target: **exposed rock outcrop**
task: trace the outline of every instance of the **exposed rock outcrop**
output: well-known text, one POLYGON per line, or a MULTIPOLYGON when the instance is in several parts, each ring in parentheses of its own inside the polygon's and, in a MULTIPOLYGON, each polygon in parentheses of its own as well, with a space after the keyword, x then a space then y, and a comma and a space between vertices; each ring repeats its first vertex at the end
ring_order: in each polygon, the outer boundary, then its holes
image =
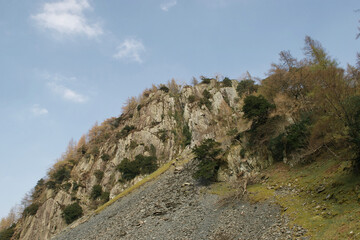
POLYGON ((233 81, 233 87, 223 87, 221 83, 213 80, 208 84, 199 84, 195 86, 184 86, 180 91, 151 91, 143 95, 136 105, 130 107, 120 117, 107 120, 99 128, 92 140, 92 145, 80 151, 81 156, 78 160, 68 161, 70 171, 70 177, 64 180, 56 189, 45 187, 39 198, 40 206, 35 216, 27 216, 20 220, 15 235, 25 240, 42 239, 49 239, 67 226, 62 216, 63 209, 68 205, 77 201, 82 207, 85 215, 92 212, 100 203, 90 198, 92 188, 96 185, 100 185, 104 192, 109 192, 110 199, 117 195, 130 186, 141 180, 145 176, 138 176, 127 182, 121 181, 121 174, 116 167, 125 159, 133 160, 139 153, 145 156, 156 156, 158 165, 161 165, 181 155, 185 149, 189 149, 197 145, 206 138, 212 138, 222 143, 228 163, 228 169, 221 170, 220 175, 227 180, 235 177, 241 171, 248 171, 252 169, 258 169, 270 164, 255 156, 246 157, 240 161, 241 142, 234 141, 234 134, 249 129, 249 123, 243 119, 241 110, 242 101, 238 96, 236 91, 237 81, 233 81), (204 90, 211 94, 205 99, 204 90), (96 176, 96 172, 103 172, 96 176), (245 167, 251 165, 251 169, 245 167))

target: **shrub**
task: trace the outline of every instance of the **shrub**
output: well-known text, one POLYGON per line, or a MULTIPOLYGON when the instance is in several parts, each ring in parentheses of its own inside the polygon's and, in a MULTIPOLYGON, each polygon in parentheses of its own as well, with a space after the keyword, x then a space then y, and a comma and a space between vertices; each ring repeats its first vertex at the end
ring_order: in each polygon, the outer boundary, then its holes
POLYGON ((161 85, 159 89, 162 91, 163 91, 167 93, 169 92, 169 88, 164 85, 161 85))
POLYGON ((284 156, 285 140, 285 134, 282 133, 276 137, 271 139, 269 143, 268 149, 269 149, 274 160, 274 161, 278 162, 283 160, 284 156))
POLYGON ((240 156, 241 158, 245 158, 246 152, 246 151, 243 147, 240 151, 240 156))
POLYGON ((117 168, 122 174, 122 178, 125 180, 131 180, 137 176, 138 175, 143 174, 147 174, 151 173, 157 169, 158 168, 157 163, 157 159, 155 155, 149 156, 137 155, 134 161, 130 161, 130 160, 126 158, 122 160, 122 161, 117 168))
POLYGON ((71 223, 82 216, 83 215, 83 211, 80 205, 76 202, 77 203, 74 203, 65 207, 65 208, 63 211, 63 217, 65 220, 67 224, 69 224, 71 223))
POLYGON ((232 82, 229 78, 225 77, 223 81, 223 86, 226 87, 232 87, 232 82))
POLYGON ((252 129, 254 129, 260 125, 264 124, 266 121, 271 110, 275 108, 275 106, 269 103, 262 95, 258 96, 254 96, 250 95, 252 96, 247 96, 244 100, 244 104, 242 110, 244 113, 244 117, 253 121, 252 125, 252 129))
POLYGON ((269 143, 268 148, 270 151, 275 162, 276 161, 282 161, 284 157, 284 152, 285 150, 287 155, 299 149, 301 149, 307 146, 307 139, 309 135, 308 125, 310 124, 310 120, 308 118, 302 120, 299 122, 290 125, 286 127, 285 132, 280 134, 276 137, 271 139, 269 143))
POLYGON ((202 142, 200 146, 197 146, 192 150, 195 155, 195 159, 198 163, 197 165, 197 169, 193 176, 196 179, 206 184, 213 181, 217 181, 217 173, 223 161, 219 156, 222 152, 222 149, 220 148, 220 144, 212 139, 207 139, 202 142))
POLYGON ((110 126, 111 125, 113 129, 116 129, 120 124, 123 119, 123 117, 121 116, 116 118, 115 118, 110 122, 110 126))
POLYGON ((100 152, 99 147, 95 145, 96 146, 92 146, 92 148, 90 150, 90 154, 91 154, 95 157, 97 157, 98 156, 100 152))
POLYGON ((207 99, 210 99, 212 97, 211 93, 207 90, 205 89, 203 92, 203 97, 207 99))
POLYGON ((104 172, 100 170, 96 170, 94 173, 94 174, 98 181, 101 181, 104 175, 104 172))
POLYGON ((104 203, 109 201, 109 199, 110 193, 108 192, 103 192, 101 196, 101 199, 104 203))
POLYGON ((132 140, 131 139, 129 147, 131 150, 135 149, 138 145, 138 143, 136 141, 132 140))
POLYGON ((137 111, 140 111, 142 107, 142 105, 140 103, 137 107, 137 111))
POLYGON ((354 96, 348 97, 345 101, 345 107, 346 123, 345 123, 348 127, 348 131, 347 133, 350 138, 350 141, 353 145, 353 147, 355 155, 353 159, 353 169, 355 173, 359 174, 360 172, 360 98, 359 94, 354 96))
POLYGON ((163 129, 160 129, 157 134, 158 134, 159 138, 162 142, 165 142, 167 138, 167 130, 163 129))
POLYGON ((36 214, 38 210, 40 205, 37 203, 32 203, 32 204, 25 208, 22 215, 26 217, 27 216, 31 215, 35 215, 36 214))
POLYGON ((79 186, 79 184, 78 183, 74 181, 72 185, 72 191, 75 192, 78 190, 79 186))
POLYGON ((67 192, 68 192, 72 185, 70 185, 72 184, 68 182, 64 184, 63 183, 62 188, 67 192))
POLYGON ((157 158, 154 156, 146 156, 146 157, 142 155, 137 155, 134 160, 139 162, 140 169, 140 173, 143 174, 149 174, 155 171, 158 167, 156 161, 157 163, 157 158))
POLYGON ((234 140, 236 140, 240 142, 242 141, 240 140, 244 137, 244 133, 242 132, 240 132, 237 134, 236 135, 234 138, 234 140))
POLYGON ((41 178, 37 183, 32 194, 32 199, 38 199, 36 198, 40 197, 41 194, 44 188, 45 184, 45 183, 44 179, 41 178))
POLYGON ((187 147, 186 146, 191 144, 192 134, 188 125, 186 124, 184 124, 182 132, 183 134, 184 139, 183 142, 183 147, 187 147))
POLYGON ((131 125, 132 126, 127 125, 118 133, 117 137, 118 135, 118 138, 122 138, 127 137, 130 133, 131 131, 135 129, 135 126, 131 125))
POLYGON ((305 119, 297 123, 295 123, 286 127, 286 149, 287 153, 290 153, 298 149, 306 147, 307 143, 307 138, 309 134, 308 128, 309 120, 310 119, 305 119))
POLYGON ((68 180, 70 177, 70 171, 64 166, 60 168, 53 173, 51 177, 56 183, 60 184, 64 181, 68 180))
POLYGON ((100 185, 94 185, 91 192, 90 197, 90 198, 94 200, 100 197, 102 194, 103 193, 102 188, 100 185))
POLYGON ((106 161, 110 160, 110 155, 106 153, 102 154, 101 159, 104 161, 106 161))
POLYGON ((156 156, 156 149, 154 145, 152 143, 150 146, 150 155, 152 156, 156 156))
POLYGON ((48 181, 46 184, 46 187, 49 189, 56 189, 56 185, 55 181, 50 181, 52 180, 48 181))
POLYGON ((15 232, 15 226, 17 225, 13 224, 10 227, 1 231, 0 232, 0 240, 10 240, 14 234, 15 232))
POLYGON ((201 83, 208 84, 211 82, 211 78, 207 78, 207 77, 202 76, 200 77, 202 81, 201 82, 201 83))
POLYGON ((209 100, 212 96, 210 92, 206 90, 204 90, 203 93, 203 97, 200 101, 199 104, 201 105, 199 106, 204 105, 210 110, 212 109, 212 104, 210 100, 209 100))
POLYGON ((258 87, 259 86, 254 83, 256 82, 250 79, 246 79, 248 80, 244 80, 240 81, 237 87, 237 91, 240 98, 241 96, 242 98, 243 94, 250 94, 257 91, 258 87))
POLYGON ((194 95, 190 95, 188 98, 189 103, 192 103, 196 101, 196 97, 194 95))
POLYGON ((132 161, 131 161, 125 157, 118 166, 117 168, 122 174, 122 178, 125 180, 130 180, 134 178, 138 175, 140 174, 140 169, 138 165, 138 162, 132 161))

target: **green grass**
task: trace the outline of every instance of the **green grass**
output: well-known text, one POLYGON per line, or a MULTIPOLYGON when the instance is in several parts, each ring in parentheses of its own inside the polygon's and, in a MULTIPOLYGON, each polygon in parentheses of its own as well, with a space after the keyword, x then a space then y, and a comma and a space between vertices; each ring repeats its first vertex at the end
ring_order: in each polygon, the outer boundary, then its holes
POLYGON ((308 235, 313 239, 360 239, 360 223, 359 219, 360 215, 360 177, 351 174, 343 170, 349 166, 349 162, 342 162, 330 155, 324 155, 321 159, 305 166, 291 168, 281 163, 275 165, 271 167, 264 172, 269 178, 267 183, 253 185, 248 187, 249 197, 254 201, 262 201, 268 199, 272 199, 284 209, 284 213, 291 218, 291 224, 300 225, 308 230, 308 235), (281 194, 280 190, 285 187, 298 190, 295 192, 285 192, 288 194, 281 194), (319 191, 322 185, 326 188, 322 191, 319 191), (332 196, 328 200, 326 196, 332 196))

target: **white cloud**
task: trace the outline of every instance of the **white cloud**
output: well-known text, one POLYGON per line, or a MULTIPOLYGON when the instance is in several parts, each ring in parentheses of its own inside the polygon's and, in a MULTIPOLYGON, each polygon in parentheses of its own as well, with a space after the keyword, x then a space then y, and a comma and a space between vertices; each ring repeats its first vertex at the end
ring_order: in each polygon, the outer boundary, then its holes
POLYGON ((127 39, 117 47, 117 52, 114 56, 114 58, 118 59, 122 59, 130 61, 134 61, 140 63, 142 63, 141 53, 145 51, 145 48, 141 41, 132 38, 128 38, 130 39, 127 39))
POLYGON ((164 11, 169 11, 169 9, 173 7, 177 4, 177 0, 172 0, 165 2, 160 5, 160 8, 164 11))
POLYGON ((80 94, 75 91, 64 86, 58 83, 53 82, 49 82, 47 85, 53 92, 59 95, 64 99, 70 101, 78 103, 83 103, 87 101, 88 101, 88 99, 87 97, 80 94))
POLYGON ((52 74, 46 71, 43 71, 39 73, 40 77, 46 80, 47 82, 47 87, 54 93, 60 96, 65 100, 66 100, 78 103, 83 103, 88 102, 89 98, 66 86, 71 85, 79 85, 79 80, 75 77, 70 77, 64 76, 60 74, 54 73, 56 74, 52 74))
POLYGON ((63 0, 58 2, 46 3, 44 4, 40 13, 31 16, 32 19, 42 28, 51 30, 63 35, 75 35, 73 34, 85 35, 89 37, 95 37, 102 34, 103 31, 98 23, 90 24, 86 18, 83 14, 84 10, 92 10, 88 0, 63 0))
POLYGON ((33 115, 38 116, 44 115, 48 114, 48 110, 45 108, 40 107, 40 105, 39 104, 35 104, 30 108, 30 112, 31 111, 33 115))

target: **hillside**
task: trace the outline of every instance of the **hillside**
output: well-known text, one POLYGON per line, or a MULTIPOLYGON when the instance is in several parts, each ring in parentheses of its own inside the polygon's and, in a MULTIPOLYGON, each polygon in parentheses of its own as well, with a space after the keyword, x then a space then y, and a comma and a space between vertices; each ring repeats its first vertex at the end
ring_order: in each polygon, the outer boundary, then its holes
POLYGON ((360 187, 359 173, 360 165, 360 99, 359 95, 360 63, 345 70, 329 57, 321 44, 306 36, 305 43, 306 58, 298 60, 285 51, 280 53, 280 64, 274 64, 267 78, 257 82, 249 75, 243 79, 237 80, 201 77, 200 83, 195 80, 192 85, 180 86, 174 81, 147 89, 138 97, 129 98, 120 116, 109 119, 94 127, 76 143, 70 141, 68 149, 48 173, 35 187, 19 221, 8 229, 12 234, 12 239, 86 239, 153 239, 360 239, 360 226, 358 222, 360 187))
MULTIPOLYGON (((28 208, 38 208, 24 216, 17 225, 17 233, 21 239, 48 239, 63 229, 67 224, 63 217, 63 210, 68 206, 76 202, 80 205, 85 215, 90 213, 109 199, 113 198, 127 188, 140 181, 148 173, 130 176, 122 174, 119 170, 120 163, 127 159, 131 162, 142 157, 146 159, 155 159, 157 167, 181 156, 204 139, 210 138, 219 139, 222 143, 222 148, 227 149, 230 164, 238 164, 234 161, 239 155, 239 144, 231 145, 233 136, 229 135, 229 131, 234 129, 245 130, 248 125, 245 120, 238 121, 241 117, 241 102, 237 102, 236 81, 234 81, 234 86, 224 87, 222 83, 209 79, 208 83, 200 84, 193 87, 188 86, 181 89, 174 83, 168 87, 162 86, 157 89, 145 91, 140 102, 130 99, 124 114, 117 118, 110 119, 90 130, 86 141, 80 140, 76 146, 71 146, 60 161, 50 170, 48 178, 39 183, 35 188, 33 202, 28 208), (204 92, 209 95, 204 97, 204 92), (193 102, 188 100, 193 98, 193 102), (204 100, 204 104, 199 103, 204 100)), ((226 173, 223 178, 228 178, 226 173)))
POLYGON ((291 229, 281 214, 280 208, 268 202, 251 204, 247 201, 239 201, 227 204, 221 203, 221 197, 213 193, 211 189, 199 186, 192 177, 195 168, 193 163, 188 163, 183 167, 175 166, 156 180, 148 183, 133 193, 123 198, 79 226, 61 233, 53 239, 59 240, 72 239, 276 239, 274 238, 289 239, 294 235, 302 236, 305 232, 301 229, 291 229))

